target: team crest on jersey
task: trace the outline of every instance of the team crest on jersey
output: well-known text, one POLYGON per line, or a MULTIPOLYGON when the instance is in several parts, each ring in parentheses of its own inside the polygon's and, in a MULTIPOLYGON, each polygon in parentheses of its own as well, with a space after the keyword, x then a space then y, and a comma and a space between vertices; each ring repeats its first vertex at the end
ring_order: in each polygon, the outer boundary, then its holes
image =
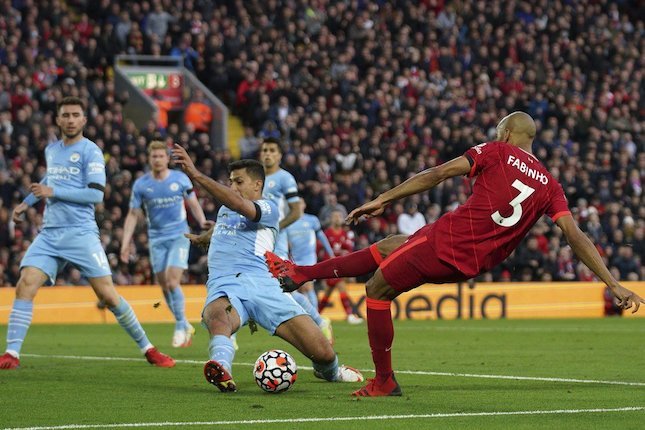
POLYGON ((271 188, 275 187, 276 184, 275 181, 272 180, 268 182, 267 185, 270 189, 271 188))
POLYGON ((173 182, 172 184, 171 182, 170 189, 172 191, 177 191, 179 188, 179 184, 175 182, 173 182))
POLYGON ((72 162, 76 162, 80 160, 80 154, 76 152, 74 152, 70 157, 69 161, 70 160, 72 162))

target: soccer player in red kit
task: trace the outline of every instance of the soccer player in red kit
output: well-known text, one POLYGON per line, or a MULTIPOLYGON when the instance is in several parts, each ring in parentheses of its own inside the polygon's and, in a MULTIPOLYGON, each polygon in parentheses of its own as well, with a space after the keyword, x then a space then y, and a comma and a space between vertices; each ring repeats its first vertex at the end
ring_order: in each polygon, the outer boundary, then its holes
MULTIPOLYGON (((354 249, 354 233, 344 226, 343 212, 335 210, 331 212, 330 219, 330 227, 324 230, 324 233, 328 239, 336 257, 350 254, 354 249)), ((363 319, 354 314, 353 306, 347 292, 344 278, 325 279, 326 288, 318 305, 318 313, 322 313, 329 301, 331 295, 335 288, 338 292, 344 309, 346 314, 347 322, 351 324, 359 324, 363 322, 363 319)))
POLYGON ((546 214, 559 226, 575 254, 609 287, 623 309, 633 308, 635 313, 645 301, 635 293, 621 286, 606 267, 592 242, 577 226, 568 209, 563 189, 531 152, 531 146, 537 129, 532 118, 524 112, 514 112, 501 120, 497 128, 497 140, 470 148, 465 154, 439 166, 423 171, 351 212, 346 221, 356 223, 363 217, 379 216, 391 202, 432 188, 448 178, 461 175, 477 177, 472 194, 466 203, 410 236, 393 236, 358 252, 311 266, 297 266, 268 254, 267 261, 270 269, 286 290, 308 278, 355 276, 376 270, 375 275, 366 283, 368 334, 376 375, 366 386, 354 392, 354 396, 401 396, 401 389, 394 376, 391 363, 391 350, 394 334, 390 309, 391 299, 424 283, 460 282, 487 271, 506 259, 540 217, 546 214))

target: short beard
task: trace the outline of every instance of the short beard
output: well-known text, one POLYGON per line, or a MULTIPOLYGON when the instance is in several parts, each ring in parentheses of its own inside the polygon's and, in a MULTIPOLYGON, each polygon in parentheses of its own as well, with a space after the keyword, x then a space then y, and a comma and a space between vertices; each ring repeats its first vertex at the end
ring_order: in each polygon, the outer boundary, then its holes
POLYGON ((64 137, 69 140, 71 140, 77 137, 81 134, 82 134, 82 129, 76 133, 72 135, 67 133, 63 132, 64 137))

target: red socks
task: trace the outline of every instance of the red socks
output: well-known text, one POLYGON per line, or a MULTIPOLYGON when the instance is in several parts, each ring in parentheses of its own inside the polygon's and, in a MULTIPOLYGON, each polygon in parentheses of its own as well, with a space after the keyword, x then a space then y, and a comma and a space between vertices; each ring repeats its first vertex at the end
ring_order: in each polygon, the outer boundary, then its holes
POLYGON ((323 297, 319 300, 318 305, 318 312, 321 313, 322 313, 325 308, 327 307, 329 300, 330 297, 327 295, 323 295, 323 297))
POLYGON ((346 315, 348 316, 353 314, 353 310, 351 302, 347 293, 345 292, 341 292, 340 295, 341 302, 344 308, 346 315))
POLYGON ((383 383, 389 378, 392 373, 391 354, 391 348, 394 336, 394 332, 390 308, 391 301, 387 300, 379 300, 366 298, 367 314, 368 336, 376 372, 376 378, 377 382, 383 383))
POLYGON ((370 273, 378 268, 382 258, 375 244, 369 247, 349 254, 344 256, 333 258, 311 266, 297 266, 297 272, 310 280, 317 279, 325 279, 351 277, 358 276, 370 273))

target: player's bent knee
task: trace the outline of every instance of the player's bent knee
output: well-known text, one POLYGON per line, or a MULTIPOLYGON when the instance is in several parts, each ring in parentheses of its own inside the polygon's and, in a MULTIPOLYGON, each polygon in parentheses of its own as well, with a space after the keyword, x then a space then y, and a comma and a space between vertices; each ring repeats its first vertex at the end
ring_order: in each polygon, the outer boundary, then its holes
POLYGON ((387 283, 380 273, 381 272, 377 272, 373 277, 368 280, 365 287, 366 289, 366 296, 371 299, 380 300, 392 300, 397 297, 399 293, 387 284, 387 283))
POLYGON ((23 300, 33 300, 39 287, 43 285, 47 278, 45 274, 38 269, 27 267, 21 271, 21 275, 16 286, 16 298, 23 300))

